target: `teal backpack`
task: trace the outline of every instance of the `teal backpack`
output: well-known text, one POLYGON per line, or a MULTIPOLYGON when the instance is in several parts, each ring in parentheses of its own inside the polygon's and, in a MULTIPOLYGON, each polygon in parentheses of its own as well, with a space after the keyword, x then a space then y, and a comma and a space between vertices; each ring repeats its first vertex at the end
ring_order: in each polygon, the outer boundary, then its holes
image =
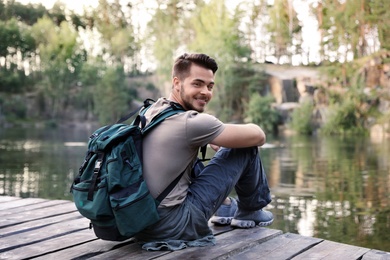
POLYGON ((179 105, 172 102, 171 106, 153 118, 151 122, 145 127, 146 119, 143 115, 153 100, 147 99, 142 106, 125 117, 121 119, 115 124, 102 127, 95 131, 89 138, 87 154, 71 186, 74 202, 78 210, 82 215, 90 220, 90 228, 93 228, 95 235, 103 240, 120 241, 130 238, 148 226, 157 222, 159 218, 157 207, 161 202, 177 184, 184 172, 179 175, 161 194, 158 198, 153 199, 143 178, 142 161, 142 139, 151 129, 168 117, 185 110, 179 105), (132 124, 128 125, 122 123, 134 115, 141 110, 132 124))

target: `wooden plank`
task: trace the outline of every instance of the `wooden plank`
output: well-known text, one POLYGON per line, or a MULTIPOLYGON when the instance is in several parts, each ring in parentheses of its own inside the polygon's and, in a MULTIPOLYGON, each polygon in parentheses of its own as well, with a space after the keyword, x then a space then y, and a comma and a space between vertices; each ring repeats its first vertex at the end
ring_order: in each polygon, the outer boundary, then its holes
POLYGON ((8 196, 0 196, 0 203, 8 203, 8 202, 22 199, 23 198, 8 196))
POLYGON ((141 259, 189 259, 193 258, 200 259, 212 259, 218 257, 224 256, 239 252, 247 248, 263 242, 281 234, 282 231, 258 227, 257 228, 247 229, 235 229, 229 232, 226 232, 220 235, 216 236, 217 242, 216 246, 203 247, 201 248, 197 247, 187 248, 183 250, 172 252, 161 251, 155 252, 149 252, 145 250, 141 250, 137 244, 127 246, 96 256, 90 259, 130 259, 134 260, 141 259))
POLYGON ((45 201, 44 199, 38 198, 24 198, 26 199, 14 200, 10 201, 7 203, 1 203, 0 205, 0 209, 1 211, 6 210, 13 208, 16 208, 25 206, 31 204, 39 203, 45 201))
POLYGON ((72 247, 81 244, 96 240, 92 230, 86 229, 80 231, 56 237, 49 237, 45 240, 37 241, 31 244, 23 246, 13 248, 6 251, 0 251, 0 259, 20 259, 33 258, 54 252, 63 250, 63 249, 72 247))
POLYGON ((92 230, 88 230, 89 221, 78 213, 73 202, 64 200, 50 201, 39 199, 23 199, 14 197, 0 196, 0 220, 0 259, 29 259, 33 258, 44 259, 158 259, 243 259, 337 259, 390 260, 390 253, 377 250, 373 250, 289 233, 282 235, 282 231, 265 228, 241 229, 233 229, 229 226, 217 226, 209 224, 217 240, 217 245, 203 248, 195 247, 173 252, 165 251, 149 252, 141 249, 140 245, 131 240, 120 242, 104 241, 96 238, 92 230))
POLYGON ((210 222, 209 221, 209 226, 211 230, 214 235, 218 235, 223 233, 232 231, 234 229, 229 225, 215 225, 210 222))
POLYGON ((228 259, 237 260, 267 259, 277 260, 280 259, 280 260, 289 259, 298 254, 323 241, 324 240, 316 238, 301 236, 297 234, 287 233, 282 235, 275 237, 265 242, 231 257, 228 259))
POLYGON ((101 259, 105 260, 108 259, 113 259, 117 260, 122 259, 141 260, 154 259, 160 259, 158 258, 166 255, 170 255, 171 251, 149 251, 143 250, 139 244, 135 243, 132 244, 128 245, 127 245, 105 253, 97 255, 88 259, 92 260, 101 259))
MULTIPOLYGON (((15 225, 10 226, 0 229, 1 233, 0 238, 12 235, 23 235, 23 232, 26 232, 33 229, 38 229, 42 228, 46 226, 55 225, 62 225, 62 222, 77 219, 84 218, 77 212, 72 212, 72 213, 56 216, 52 216, 47 218, 35 220, 15 225)), ((89 226, 84 226, 87 227, 89 226)))
POLYGON ((65 259, 89 259, 94 256, 121 247, 122 245, 132 243, 129 241, 122 242, 106 241, 98 239, 96 240, 90 241, 86 243, 63 249, 64 250, 57 251, 34 258, 35 259, 39 260, 56 259, 60 260, 65 259))
MULTIPOLYGON (((119 256, 123 256, 128 259, 153 259, 157 257, 166 255, 171 252, 164 251, 150 252, 142 249, 140 245, 136 243, 125 245, 121 247, 116 248, 115 251, 111 251, 101 255, 99 253, 91 259, 110 259, 115 258, 115 259, 119 256)), ((210 223, 210 227, 214 235, 224 234, 234 229, 229 225, 221 226, 217 226, 210 223)))
MULTIPOLYGON (((89 221, 84 218, 78 218, 80 219, 75 219, 64 221, 57 225, 48 225, 35 229, 30 229, 22 233, 22 235, 16 233, 6 236, 0 238, 0 252, 3 251, 11 250, 16 247, 24 247, 34 243, 38 243, 41 241, 46 241, 51 239, 51 238, 60 236, 82 230, 87 230, 89 221)), ((94 233, 90 232, 91 235, 90 238, 95 238, 94 233)))
POLYGON ((378 250, 373 250, 375 249, 368 251, 365 255, 364 253, 362 260, 390 260, 390 252, 386 252, 378 250))
POLYGON ((369 251, 369 249, 335 242, 326 240, 302 253, 291 259, 297 260, 302 259, 302 260, 311 259, 325 259, 329 260, 336 259, 334 260, 347 259, 360 259, 363 255, 369 251))
MULTIPOLYGON (((127 256, 130 254, 133 256, 135 255, 139 256, 143 259, 153 258, 157 256, 165 255, 170 252, 148 252, 141 249, 141 246, 136 243, 131 239, 121 242, 104 241, 99 239, 88 243, 69 248, 49 254, 38 257, 38 259, 64 259, 79 258, 84 259, 93 257, 112 250, 124 251, 118 254, 123 254, 127 256)), ((217 226, 211 225, 210 227, 214 234, 221 234, 232 230, 232 226, 217 226)))
POLYGON ((39 210, 56 205, 60 205, 65 203, 69 203, 69 201, 48 200, 47 200, 44 201, 39 203, 37 203, 26 205, 22 207, 12 208, 0 211, 0 217, 11 214, 18 214, 26 212, 26 211, 35 210, 39 209, 39 210))
POLYGON ((104 241, 99 239, 99 240, 92 241, 87 243, 48 254, 42 256, 37 258, 42 260, 49 259, 110 259, 117 259, 115 258, 105 258, 100 255, 108 256, 103 253, 110 252, 108 255, 113 255, 112 252, 117 252, 114 254, 125 256, 126 259, 153 259, 157 257, 163 255, 171 253, 166 251, 149 252, 141 249, 141 246, 131 240, 128 240, 124 242, 120 242, 104 241), (134 256, 138 256, 141 258, 134 258, 134 256))
POLYGON ((70 203, 65 203, 46 208, 45 210, 36 210, 26 211, 22 213, 24 214, 19 214, 7 215, 1 218, 0 219, 0 228, 8 226, 26 222, 42 218, 46 218, 50 216, 54 216, 73 212, 77 210, 74 204, 69 202, 70 203))
POLYGON ((273 229, 258 227, 248 229, 235 229, 230 232, 224 233, 216 237, 218 243, 214 246, 206 247, 200 249, 198 248, 187 248, 189 249, 173 252, 168 255, 164 256, 158 259, 188 259, 192 258, 201 259, 205 259, 226 258, 231 256, 269 240, 282 234, 282 231, 273 229))

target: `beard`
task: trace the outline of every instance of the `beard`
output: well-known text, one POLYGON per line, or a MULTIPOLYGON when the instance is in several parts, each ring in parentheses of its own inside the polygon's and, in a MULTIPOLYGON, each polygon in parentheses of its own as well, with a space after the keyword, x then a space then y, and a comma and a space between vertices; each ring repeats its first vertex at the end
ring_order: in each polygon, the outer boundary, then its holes
POLYGON ((181 86, 180 97, 184 105, 184 109, 185 108, 188 110, 194 110, 200 113, 204 112, 204 106, 197 106, 199 107, 194 106, 194 99, 187 95, 186 95, 183 84, 181 86))

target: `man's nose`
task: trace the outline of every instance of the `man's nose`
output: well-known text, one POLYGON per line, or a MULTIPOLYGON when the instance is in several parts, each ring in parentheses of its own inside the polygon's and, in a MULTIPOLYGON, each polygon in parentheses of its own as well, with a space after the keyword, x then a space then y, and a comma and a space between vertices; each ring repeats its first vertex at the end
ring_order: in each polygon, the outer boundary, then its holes
POLYGON ((206 85, 202 87, 201 92, 203 94, 210 94, 211 92, 207 86, 208 85, 206 85))

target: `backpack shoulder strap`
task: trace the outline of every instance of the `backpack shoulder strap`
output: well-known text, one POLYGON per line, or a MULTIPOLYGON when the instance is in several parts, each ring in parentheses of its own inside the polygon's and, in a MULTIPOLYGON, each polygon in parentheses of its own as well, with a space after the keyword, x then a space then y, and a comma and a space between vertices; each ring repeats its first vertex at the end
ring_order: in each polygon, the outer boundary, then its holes
POLYGON ((169 194, 178 183, 183 175, 184 175, 185 171, 184 171, 170 183, 168 187, 164 189, 164 190, 156 199, 158 203, 161 203, 164 198, 169 194))
POLYGON ((180 104, 173 102, 171 102, 169 107, 164 110, 154 117, 148 125, 142 129, 143 134, 145 134, 152 128, 163 121, 167 118, 171 116, 181 112, 185 112, 185 110, 180 104))
MULTIPOLYGON (((149 130, 163 121, 167 118, 171 116, 181 112, 185 112, 185 109, 179 104, 174 102, 170 102, 170 106, 164 110, 154 117, 150 123, 145 127, 142 127, 142 131, 145 135, 149 130)), ((170 193, 180 180, 183 175, 184 175, 185 171, 184 171, 172 181, 156 199, 157 203, 161 203, 164 198, 170 193)), ((144 118, 144 114, 147 109, 143 109, 140 114, 139 117, 144 118)))

